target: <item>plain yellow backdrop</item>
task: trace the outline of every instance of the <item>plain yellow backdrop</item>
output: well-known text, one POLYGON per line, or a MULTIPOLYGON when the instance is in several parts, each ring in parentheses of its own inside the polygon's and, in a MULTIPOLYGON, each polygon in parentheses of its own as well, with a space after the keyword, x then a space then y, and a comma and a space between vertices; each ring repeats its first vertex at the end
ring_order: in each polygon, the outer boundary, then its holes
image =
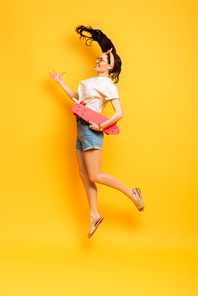
MULTIPOLYGON (((198 141, 197 136, 198 118, 197 114, 198 102, 197 72, 198 66, 198 53, 197 20, 198 4, 196 0, 169 1, 146 0, 134 1, 80 1, 70 2, 61 0, 53 1, 39 1, 9 0, 0 4, 1 56, 1 143, 0 147, 1 171, 0 241, 4 266, 2 273, 4 280, 3 295, 93 295, 93 288, 96 295, 132 295, 178 295, 197 295, 195 286, 198 237, 197 202, 198 141), (106 218, 91 240, 87 240, 88 224, 88 207, 84 190, 78 174, 78 167, 75 155, 75 140, 76 136, 75 119, 71 111, 72 102, 58 85, 51 80, 48 73, 54 70, 58 73, 65 72, 63 80, 76 92, 79 81, 97 75, 94 71, 95 57, 101 53, 99 46, 93 42, 93 47, 86 47, 73 30, 80 24, 92 26, 103 31, 114 43, 123 63, 118 90, 125 117, 118 123, 121 133, 117 136, 105 136, 102 167, 103 171, 114 175, 130 187, 140 187, 145 203, 145 212, 139 213, 131 202, 118 191, 99 185, 98 205, 100 214, 106 218), (56 279, 56 284, 47 285, 51 278, 56 279), (7 287, 9 280, 13 283, 12 288, 7 287), (99 273, 95 282, 95 271, 99 273), (65 284, 65 276, 70 285, 65 284), (27 282, 24 287, 23 276, 27 282), (143 283, 145 289, 139 290, 143 283), (33 290, 33 278, 36 283, 33 290)), ((113 111, 110 103, 102 113, 110 117, 113 111)))

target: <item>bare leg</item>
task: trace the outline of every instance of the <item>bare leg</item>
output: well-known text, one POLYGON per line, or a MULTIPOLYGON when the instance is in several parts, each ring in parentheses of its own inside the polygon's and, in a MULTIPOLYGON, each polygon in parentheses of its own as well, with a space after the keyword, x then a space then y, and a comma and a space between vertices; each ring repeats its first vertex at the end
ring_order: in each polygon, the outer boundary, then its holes
POLYGON ((78 162, 79 166, 79 170, 80 176, 82 180, 83 184, 85 188, 86 194, 88 199, 90 218, 90 222, 89 220, 90 225, 92 224, 93 220, 97 219, 97 217, 101 217, 100 216, 97 210, 97 188, 95 183, 90 180, 88 174, 84 158, 84 153, 82 152, 76 152, 78 162))
POLYGON ((91 237, 94 232, 103 219, 99 214, 97 210, 97 188, 95 182, 114 188, 122 192, 133 201, 137 208, 141 211, 144 209, 143 202, 137 198, 137 194, 134 194, 132 190, 125 185, 112 175, 106 174, 101 172, 101 150, 91 149, 84 152, 77 152, 77 158, 79 166, 79 172, 85 188, 86 194, 88 199, 90 216, 89 223, 89 232, 88 237, 91 237))
POLYGON ((102 184, 116 189, 122 192, 127 196, 130 198, 132 197, 132 190, 129 188, 116 178, 114 176, 104 173, 101 172, 101 154, 102 156, 101 150, 92 149, 84 152, 84 157, 87 169, 88 175, 91 181, 94 182, 102 184))
POLYGON ((89 178, 92 182, 94 182, 102 184, 116 189, 122 192, 123 193, 132 200, 140 212, 144 210, 144 204, 139 189, 131 189, 129 188, 116 178, 114 176, 104 173, 101 172, 101 154, 102 156, 101 150, 90 149, 92 150, 85 151, 84 154, 84 158, 86 165, 89 178))
POLYGON ((79 173, 82 180, 83 184, 85 188, 86 194, 88 199, 90 215, 91 214, 95 215, 98 214, 97 209, 97 188, 95 183, 90 180, 88 174, 85 162, 83 153, 81 152, 76 152, 79 166, 79 173))

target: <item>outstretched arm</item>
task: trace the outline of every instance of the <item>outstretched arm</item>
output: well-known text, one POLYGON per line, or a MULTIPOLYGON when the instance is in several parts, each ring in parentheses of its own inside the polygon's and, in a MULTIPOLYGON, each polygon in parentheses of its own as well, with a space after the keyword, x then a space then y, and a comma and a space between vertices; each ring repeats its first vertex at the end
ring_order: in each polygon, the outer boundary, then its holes
POLYGON ((58 75, 53 69, 54 74, 53 75, 50 71, 49 75, 51 78, 52 79, 58 83, 71 99, 73 98, 78 99, 78 93, 77 93, 72 90, 64 83, 62 79, 63 78, 63 74, 66 72, 62 72, 61 75, 58 75))
MULTIPOLYGON (((123 113, 121 105, 119 99, 115 99, 111 100, 112 105, 115 111, 113 115, 103 123, 100 126, 103 129, 115 123, 121 119, 123 118, 123 113)), ((92 122, 88 122, 90 123, 90 128, 97 131, 99 130, 99 126, 98 125, 92 122)))

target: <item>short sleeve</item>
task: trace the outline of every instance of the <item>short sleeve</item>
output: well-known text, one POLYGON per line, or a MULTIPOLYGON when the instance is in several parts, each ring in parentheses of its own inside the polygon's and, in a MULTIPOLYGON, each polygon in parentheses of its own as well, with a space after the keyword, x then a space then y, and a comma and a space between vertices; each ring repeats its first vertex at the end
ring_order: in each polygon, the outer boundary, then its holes
POLYGON ((105 81, 103 81, 94 86, 94 89, 98 91, 97 92, 101 94, 102 97, 106 100, 119 99, 118 91, 116 86, 114 85, 113 81, 109 78, 107 79, 110 79, 104 82, 105 81))
POLYGON ((82 84, 80 83, 78 87, 78 92, 80 102, 82 99, 83 101, 83 96, 84 88, 82 84))
POLYGON ((104 93, 105 94, 105 98, 106 100, 119 99, 118 91, 116 86, 115 86, 113 82, 107 86, 106 87, 104 93))

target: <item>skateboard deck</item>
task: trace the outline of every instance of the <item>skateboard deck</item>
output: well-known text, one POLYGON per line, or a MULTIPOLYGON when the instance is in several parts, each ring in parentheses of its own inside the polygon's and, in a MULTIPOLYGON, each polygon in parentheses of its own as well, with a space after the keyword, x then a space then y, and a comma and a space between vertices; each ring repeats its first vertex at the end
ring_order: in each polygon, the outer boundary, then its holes
MULTIPOLYGON (((107 120, 108 118, 100 113, 97 112, 85 106, 86 104, 86 103, 82 101, 79 103, 75 103, 72 107, 71 109, 74 113, 76 115, 88 122, 90 121, 96 123, 97 125, 101 124, 107 120)), ((115 124, 108 126, 109 127, 103 129, 103 133, 104 132, 107 134, 115 135, 119 134, 120 131, 117 125, 115 124)))

